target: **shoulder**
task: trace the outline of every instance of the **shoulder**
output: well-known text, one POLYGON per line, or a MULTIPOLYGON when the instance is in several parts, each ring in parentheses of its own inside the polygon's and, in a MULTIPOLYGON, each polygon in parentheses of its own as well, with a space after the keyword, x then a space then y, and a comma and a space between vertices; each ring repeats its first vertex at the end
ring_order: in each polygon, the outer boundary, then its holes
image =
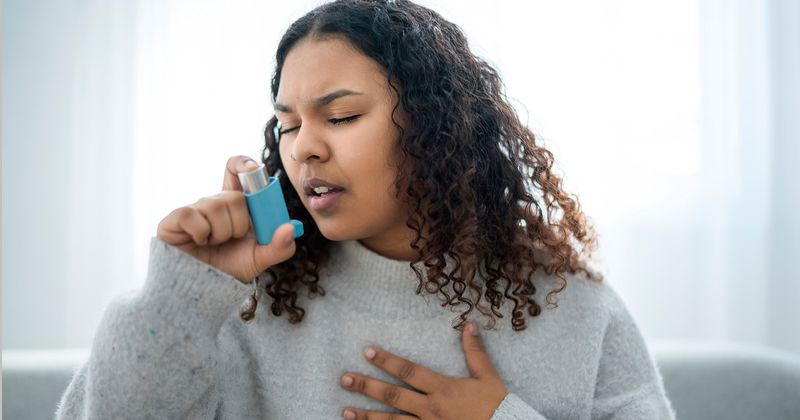
POLYGON ((566 286, 560 292, 551 294, 550 305, 547 298, 550 292, 561 288, 562 282, 558 277, 539 272, 531 279, 536 289, 531 298, 542 308, 538 316, 530 316, 525 307, 523 317, 527 327, 522 331, 512 331, 511 319, 514 303, 512 299, 506 299, 501 310, 502 316, 493 326, 487 321, 482 324, 488 329, 487 334, 503 343, 505 339, 527 343, 526 345, 535 345, 535 348, 553 346, 553 351, 563 351, 564 347, 582 348, 588 351, 595 351, 600 346, 609 330, 609 326, 620 321, 620 314, 627 312, 625 305, 613 286, 605 279, 598 281, 593 280, 583 273, 565 273, 566 286))
POLYGON ((564 307, 562 315, 572 325, 583 330, 579 333, 590 336, 592 341, 597 344, 604 360, 603 364, 609 369, 616 369, 620 366, 639 366, 623 374, 632 375, 629 379, 633 380, 635 375, 645 375, 645 372, 652 372, 652 358, 647 347, 645 338, 641 329, 626 303, 613 285, 606 280, 596 282, 582 275, 568 278, 568 285, 555 313, 564 307))
POLYGON ((563 281, 554 275, 542 275, 534 278, 534 283, 536 287, 535 300, 542 308, 542 315, 549 314, 567 316, 593 320, 593 325, 599 322, 604 324, 627 310, 626 305, 614 286, 605 277, 601 280, 595 280, 581 272, 576 273, 564 273, 566 284, 561 292, 553 293, 548 301, 548 294, 563 287, 563 281))

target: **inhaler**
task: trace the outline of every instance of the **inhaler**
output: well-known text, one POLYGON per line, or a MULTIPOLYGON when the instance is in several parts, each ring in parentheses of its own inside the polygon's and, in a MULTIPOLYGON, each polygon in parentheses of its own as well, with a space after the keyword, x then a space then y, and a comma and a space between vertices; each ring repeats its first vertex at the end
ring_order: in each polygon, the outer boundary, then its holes
POLYGON ((245 197, 248 209, 258 243, 262 245, 269 244, 274 233, 280 225, 290 222, 294 225, 294 238, 302 236, 304 231, 302 222, 294 219, 290 219, 279 180, 277 176, 267 176, 265 165, 261 163, 257 168, 247 172, 237 173, 245 197))

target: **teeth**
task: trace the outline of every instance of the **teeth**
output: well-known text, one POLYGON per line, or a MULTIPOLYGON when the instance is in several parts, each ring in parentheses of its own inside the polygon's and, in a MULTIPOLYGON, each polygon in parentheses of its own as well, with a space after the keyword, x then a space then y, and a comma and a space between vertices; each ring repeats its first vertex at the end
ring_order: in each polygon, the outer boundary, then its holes
POLYGON ((328 192, 332 190, 327 187, 321 186, 323 187, 318 187, 313 190, 318 194, 323 194, 328 192))

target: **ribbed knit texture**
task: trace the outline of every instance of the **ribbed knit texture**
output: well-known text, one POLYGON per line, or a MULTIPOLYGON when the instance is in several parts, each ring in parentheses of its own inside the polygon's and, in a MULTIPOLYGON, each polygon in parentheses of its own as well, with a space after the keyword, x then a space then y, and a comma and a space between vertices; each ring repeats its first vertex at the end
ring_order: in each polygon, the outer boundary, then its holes
MULTIPOLYGON (((308 299, 303 288, 297 303, 307 311, 301 324, 289 324, 285 315, 276 318, 269 310, 271 299, 262 292, 255 319, 244 323, 238 312, 256 286, 244 283, 153 237, 147 278, 140 292, 119 297, 110 303, 96 332, 89 360, 76 372, 59 405, 56 418, 102 418, 337 419, 346 405, 382 411, 401 412, 375 400, 339 387, 340 376, 349 370, 396 384, 408 386, 367 362, 362 355, 363 347, 373 344, 449 376, 469 376, 458 331, 451 328, 463 308, 441 307, 438 295, 415 294, 418 280, 408 262, 392 260, 375 253, 354 240, 335 243, 332 261, 320 270, 320 283, 327 295, 308 299)), ((488 352, 509 393, 496 410, 491 420, 555 419, 674 419, 674 411, 665 395, 662 380, 640 332, 622 300, 606 282, 597 283, 576 275, 568 277, 568 287, 557 295, 558 308, 545 308, 543 295, 558 284, 552 278, 536 277, 537 299, 544 309, 538 317, 528 318, 528 329, 515 333, 509 324, 512 302, 506 301, 495 328, 480 331, 488 352)), ((487 320, 476 309, 469 317, 486 326, 487 320)))

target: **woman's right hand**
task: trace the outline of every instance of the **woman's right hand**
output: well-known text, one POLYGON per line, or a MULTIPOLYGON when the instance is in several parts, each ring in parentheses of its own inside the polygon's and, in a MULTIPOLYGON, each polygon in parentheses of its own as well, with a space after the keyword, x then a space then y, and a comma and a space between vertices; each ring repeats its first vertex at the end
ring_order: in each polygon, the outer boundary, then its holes
POLYGON ((245 156, 234 156, 229 159, 226 165, 222 192, 213 196, 200 198, 196 203, 175 209, 159 223, 157 231, 158 238, 229 274, 247 284, 269 267, 287 260, 295 253, 294 228, 291 223, 282 224, 273 235, 272 240, 267 246, 258 244, 252 226, 247 206, 237 174, 257 167, 258 163, 245 156))

